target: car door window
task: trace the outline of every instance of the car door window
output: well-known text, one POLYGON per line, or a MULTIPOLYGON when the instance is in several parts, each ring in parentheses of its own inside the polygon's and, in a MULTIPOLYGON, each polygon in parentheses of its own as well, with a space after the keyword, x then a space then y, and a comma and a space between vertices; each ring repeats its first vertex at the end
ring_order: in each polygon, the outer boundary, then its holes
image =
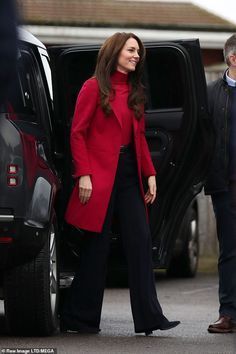
POLYGON ((183 72, 181 68, 181 62, 177 54, 176 50, 159 48, 147 48, 146 69, 146 78, 148 83, 147 87, 148 91, 148 100, 147 109, 151 110, 162 109, 170 109, 183 107, 184 101, 184 93, 183 72))
POLYGON ((72 52, 66 59, 70 64, 66 65, 67 69, 64 74, 65 76, 64 78, 66 83, 68 83, 67 92, 65 92, 66 100, 67 108, 66 106, 67 117, 66 119, 68 124, 70 125, 74 110, 76 99, 79 92, 84 82, 94 74, 95 69, 97 52, 92 51, 86 52, 82 52, 75 54, 72 52))
POLYGON ((34 67, 33 59, 29 53, 25 51, 21 51, 18 61, 17 70, 17 74, 16 79, 14 83, 10 88, 9 93, 5 106, 3 106, 2 111, 8 113, 10 119, 15 120, 19 120, 34 123, 39 123, 39 114, 37 85, 37 80, 36 73, 34 67))

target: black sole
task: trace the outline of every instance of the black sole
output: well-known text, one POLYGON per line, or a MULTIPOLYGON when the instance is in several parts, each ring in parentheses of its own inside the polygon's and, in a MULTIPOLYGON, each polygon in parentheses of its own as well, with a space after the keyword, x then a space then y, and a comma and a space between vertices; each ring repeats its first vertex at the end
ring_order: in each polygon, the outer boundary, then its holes
POLYGON ((156 327, 153 327, 149 330, 144 330, 138 331, 135 333, 145 333, 146 336, 148 336, 152 334, 154 330, 168 330, 174 328, 180 324, 180 321, 168 321, 168 322, 160 326, 160 325, 156 327))

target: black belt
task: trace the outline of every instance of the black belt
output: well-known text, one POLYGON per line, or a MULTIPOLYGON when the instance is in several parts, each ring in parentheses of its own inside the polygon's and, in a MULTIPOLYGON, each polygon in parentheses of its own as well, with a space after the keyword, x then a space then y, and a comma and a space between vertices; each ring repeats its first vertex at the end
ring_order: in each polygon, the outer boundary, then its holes
POLYGON ((123 153, 125 153, 132 150, 132 144, 131 143, 126 145, 121 145, 120 147, 120 151, 121 155, 123 153))

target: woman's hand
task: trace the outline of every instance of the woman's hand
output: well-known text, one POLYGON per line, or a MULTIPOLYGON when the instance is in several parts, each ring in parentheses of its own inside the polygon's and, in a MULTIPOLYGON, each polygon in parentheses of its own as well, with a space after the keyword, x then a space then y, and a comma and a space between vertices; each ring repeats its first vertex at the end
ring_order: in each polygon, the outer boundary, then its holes
POLYGON ((156 177, 154 176, 149 176, 148 179, 148 188, 149 186, 147 193, 145 195, 145 200, 146 204, 151 203, 151 205, 154 201, 156 197, 156 189, 157 191, 156 182, 156 177))
POLYGON ((86 204, 89 200, 91 196, 92 192, 92 184, 91 179, 89 175, 87 175, 79 177, 79 197, 80 201, 82 204, 86 204))

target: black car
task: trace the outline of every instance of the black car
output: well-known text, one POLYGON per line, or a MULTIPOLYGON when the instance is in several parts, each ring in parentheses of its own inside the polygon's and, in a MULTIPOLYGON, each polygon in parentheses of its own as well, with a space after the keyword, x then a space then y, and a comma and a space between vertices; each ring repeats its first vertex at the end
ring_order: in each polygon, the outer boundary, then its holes
MULTIPOLYGON (((18 65, 18 77, 15 81, 5 105, 1 107, 0 120, 0 197, 0 278, 5 308, 5 313, 8 330, 15 334, 33 334, 50 335, 57 328, 59 288, 70 283, 77 260, 83 232, 74 229, 65 223, 63 218, 68 199, 73 186, 69 135, 74 106, 77 94, 84 81, 93 74, 99 46, 89 45, 52 47, 48 49, 27 31, 20 30, 20 43, 18 65)), ((153 161, 158 173, 158 199, 150 209, 150 221, 153 240, 153 256, 154 268, 167 268, 169 273, 193 276, 197 270, 198 248, 198 234, 197 230, 198 214, 196 196, 201 190, 211 156, 213 136, 207 111, 206 86, 198 39, 194 40, 146 43, 147 56, 144 79, 147 94, 146 115, 146 134, 153 161)), ((111 234, 112 243, 111 252, 111 269, 121 269, 126 266, 122 261, 119 236, 115 219, 111 234)))

